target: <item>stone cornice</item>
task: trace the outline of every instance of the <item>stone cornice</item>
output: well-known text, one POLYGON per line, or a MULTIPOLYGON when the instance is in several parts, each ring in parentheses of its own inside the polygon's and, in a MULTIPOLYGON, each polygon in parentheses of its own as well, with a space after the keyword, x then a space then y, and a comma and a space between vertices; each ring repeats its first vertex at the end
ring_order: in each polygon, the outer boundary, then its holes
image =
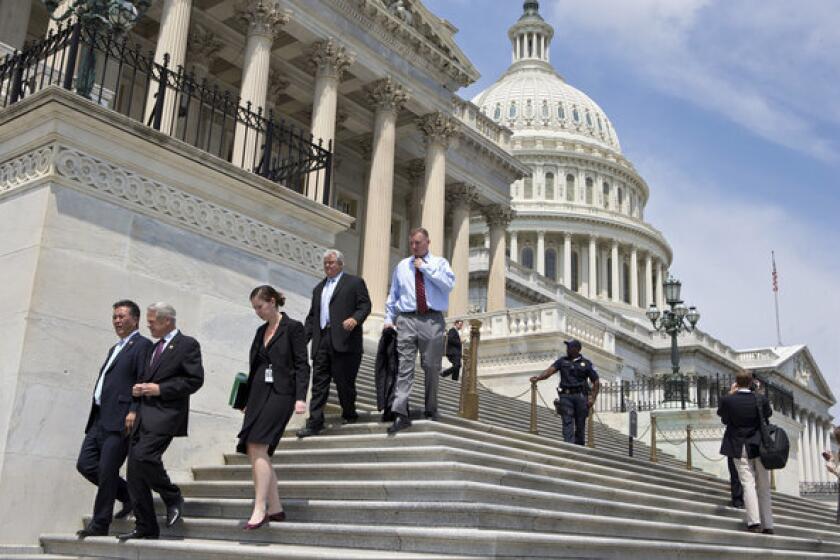
POLYGON ((462 146, 469 147, 476 154, 508 173, 511 182, 531 174, 530 168, 498 145, 463 123, 458 123, 459 140, 456 149, 460 150, 462 146))

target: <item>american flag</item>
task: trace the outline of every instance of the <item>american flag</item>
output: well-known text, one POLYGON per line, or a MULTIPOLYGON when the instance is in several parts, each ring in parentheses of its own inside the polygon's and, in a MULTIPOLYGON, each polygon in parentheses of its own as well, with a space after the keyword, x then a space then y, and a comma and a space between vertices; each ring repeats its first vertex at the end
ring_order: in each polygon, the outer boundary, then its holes
POLYGON ((774 251, 771 251, 772 267, 772 284, 773 292, 778 293, 779 289, 778 288, 778 275, 775 260, 774 251))

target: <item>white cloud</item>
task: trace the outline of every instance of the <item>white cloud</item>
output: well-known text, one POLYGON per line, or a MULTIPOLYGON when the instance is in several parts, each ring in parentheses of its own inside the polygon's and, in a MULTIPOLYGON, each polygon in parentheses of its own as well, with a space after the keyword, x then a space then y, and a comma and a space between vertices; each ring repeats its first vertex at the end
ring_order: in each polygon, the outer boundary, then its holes
POLYGON ((835 246, 836 240, 800 221, 783 207, 740 199, 722 184, 702 184, 669 167, 656 158, 642 158, 637 164, 655 190, 645 219, 662 230, 673 246, 675 257, 672 270, 683 282, 683 290, 688 303, 697 305, 702 314, 701 328, 730 345, 739 348, 774 345, 776 341, 771 274, 770 251, 775 250, 780 286, 780 310, 783 343, 787 345, 804 343, 808 345, 836 396, 840 397, 840 299, 837 289, 837 279, 840 275, 840 257, 835 246))
POLYGON ((759 3, 748 0, 574 0, 556 0, 549 10, 545 10, 561 41, 597 50, 599 60, 615 60, 655 88, 722 115, 763 138, 827 161, 840 160, 840 146, 826 129, 840 126, 840 57, 835 56, 840 48, 840 14, 833 0, 810 0, 793 4, 784 0, 769 0, 759 3))

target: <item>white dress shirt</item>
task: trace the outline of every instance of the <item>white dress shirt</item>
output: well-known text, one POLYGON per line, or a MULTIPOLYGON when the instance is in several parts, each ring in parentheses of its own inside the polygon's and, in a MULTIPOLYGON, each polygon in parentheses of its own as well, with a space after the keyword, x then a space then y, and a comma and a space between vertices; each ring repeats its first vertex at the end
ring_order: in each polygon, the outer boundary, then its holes
POLYGON ((327 278, 321 294, 320 305, 320 328, 323 329, 330 323, 329 308, 329 304, 339 280, 343 274, 343 272, 339 272, 335 277, 327 278))
MULTIPOLYGON (((417 312, 414 255, 404 259, 395 267, 392 277, 390 292, 386 303, 385 324, 393 324, 397 313, 417 312)), ((448 309, 449 293, 454 285, 455 277, 446 258, 434 256, 429 251, 422 259, 425 263, 420 269, 423 276, 427 303, 427 307, 431 310, 443 312, 448 309)))
POLYGON ((109 369, 112 365, 120 352, 125 346, 128 341, 135 335, 139 333, 139 330, 135 330, 125 338, 119 340, 111 354, 106 364, 103 369, 95 388, 94 396, 94 400, 97 406, 101 406, 101 396, 105 377, 109 369))

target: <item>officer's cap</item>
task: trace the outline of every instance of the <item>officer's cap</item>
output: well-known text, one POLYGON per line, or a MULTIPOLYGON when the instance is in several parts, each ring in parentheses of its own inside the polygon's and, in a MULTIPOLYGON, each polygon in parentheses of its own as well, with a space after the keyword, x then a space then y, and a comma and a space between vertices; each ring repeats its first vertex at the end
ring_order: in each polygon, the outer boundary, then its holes
POLYGON ((576 339, 568 339, 570 340, 565 340, 564 343, 568 348, 576 347, 579 351, 580 350, 582 349, 582 345, 580 341, 576 339))

